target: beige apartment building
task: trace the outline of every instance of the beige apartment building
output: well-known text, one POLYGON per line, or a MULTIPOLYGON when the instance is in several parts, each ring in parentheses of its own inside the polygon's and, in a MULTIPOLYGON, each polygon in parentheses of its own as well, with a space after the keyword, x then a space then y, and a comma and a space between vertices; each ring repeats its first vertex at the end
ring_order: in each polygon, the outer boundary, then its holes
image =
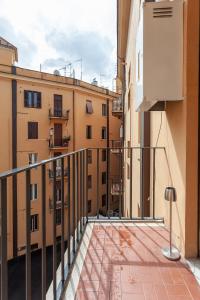
MULTIPOLYGON (((118 98, 117 94, 106 89, 75 79, 30 70, 14 66, 14 64, 18 59, 17 49, 6 40, 0 37, 0 134, 1 138, 0 157, 0 172, 29 164, 76 150, 84 148, 105 148, 111 146, 112 142, 120 140, 120 130, 121 120, 112 114, 112 101, 118 98)), ((25 246, 25 178, 22 174, 9 181, 10 188, 8 192, 8 244, 9 258, 24 254, 25 246)), ((108 172, 112 179, 118 176, 118 158, 114 155, 108 159, 106 150, 100 150, 100 162, 99 166, 100 178, 100 186, 98 198, 100 202, 99 206, 102 213, 109 197, 109 209, 113 210, 118 208, 118 197, 111 194, 111 186, 106 186, 106 178, 108 172)), ((41 180, 41 171, 33 170, 31 177, 30 195, 31 201, 31 249, 38 249, 41 245, 41 195, 42 191, 41 180)), ((97 189, 96 185, 97 159, 96 149, 88 151, 89 166, 88 171, 88 214, 96 215, 97 205, 97 189)), ((47 242, 47 246, 52 244, 52 210, 53 170, 51 164, 46 172, 46 178, 47 242)), ((61 193, 60 166, 58 162, 56 169, 57 225, 57 236, 60 236, 61 211, 60 207, 61 193)), ((67 165, 65 168, 65 181, 67 186, 68 174, 67 165)), ((65 203, 65 212, 67 216, 67 194, 64 195, 65 203)), ((65 226, 67 233, 67 219, 65 226)))
POLYGON ((131 195, 130 185, 132 185, 132 195, 134 203, 132 214, 137 217, 142 215, 147 217, 152 215, 152 207, 147 205, 152 196, 152 173, 155 172, 155 216, 164 216, 165 224, 169 225, 169 204, 164 199, 165 186, 173 186, 176 190, 176 200, 173 204, 173 223, 172 227, 173 235, 173 241, 184 257, 196 257, 199 253, 199 203, 198 189, 199 185, 199 147, 199 139, 198 135, 199 129, 199 0, 173 1, 163 1, 117 0, 118 13, 118 90, 122 90, 124 98, 124 145, 135 147, 162 147, 156 150, 155 168, 153 168, 152 161, 153 150, 148 150, 146 161, 139 151, 135 150, 132 161, 134 176, 131 183, 127 175, 130 164, 130 156, 127 150, 124 157, 125 169, 124 178, 125 194, 124 215, 130 215, 129 199, 131 195), (138 164, 139 159, 144 159, 144 180, 142 188, 143 196, 142 200, 146 207, 145 211, 141 212, 139 179, 140 175, 138 164), (161 100, 149 105, 148 98, 153 97, 152 90, 155 82, 157 82, 156 92, 161 87, 166 91, 161 100), (138 105, 138 91, 139 81, 142 82, 144 95, 141 105, 138 105), (179 88, 182 95, 181 99, 173 95, 170 100, 169 93, 179 88), (170 32, 172 38, 177 30, 180 34, 172 41, 168 35, 170 25, 174 25, 170 32), (163 62, 170 65, 171 73, 164 74, 168 66, 163 67, 163 62), (171 63, 174 55, 177 58, 175 62, 176 70, 171 63), (179 81, 174 88, 171 78, 179 81), (166 75, 167 80, 163 86, 161 80, 166 75), (154 56, 151 51, 155 45, 154 56), (138 50, 143 42, 142 51, 138 50), (160 78, 154 77, 160 72, 160 78), (165 49, 161 46, 163 42, 165 49), (168 98, 163 97, 167 94, 168 98))

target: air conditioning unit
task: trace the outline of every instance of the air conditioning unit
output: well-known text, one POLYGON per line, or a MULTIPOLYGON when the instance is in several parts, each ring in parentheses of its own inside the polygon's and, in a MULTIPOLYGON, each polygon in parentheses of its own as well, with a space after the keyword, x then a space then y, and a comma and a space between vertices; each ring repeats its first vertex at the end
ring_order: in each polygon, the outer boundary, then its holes
POLYGON ((155 107, 159 107, 158 103, 164 104, 165 101, 176 101, 183 100, 183 0, 176 0, 172 1, 150 2, 144 2, 141 7, 139 24, 137 32, 136 43, 136 110, 140 111, 159 110, 155 107))

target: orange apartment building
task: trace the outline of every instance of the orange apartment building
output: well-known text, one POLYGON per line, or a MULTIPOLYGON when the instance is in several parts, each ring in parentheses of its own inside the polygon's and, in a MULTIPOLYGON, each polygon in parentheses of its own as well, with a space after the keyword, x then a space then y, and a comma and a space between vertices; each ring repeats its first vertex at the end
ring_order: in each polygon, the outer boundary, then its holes
POLYGON ((169 226, 169 205, 164 199, 164 192, 167 185, 176 188, 176 202, 174 202, 172 211, 173 219, 172 234, 174 243, 184 257, 196 257, 200 254, 199 237, 200 228, 199 223, 200 218, 199 211, 199 135, 199 0, 154 1, 126 0, 117 0, 118 16, 117 32, 118 36, 118 89, 123 91, 124 107, 124 145, 134 147, 160 147, 165 149, 156 149, 155 165, 153 169, 153 149, 149 151, 142 157, 140 151, 135 149, 132 161, 134 175, 132 183, 127 175, 131 163, 128 151, 124 154, 124 215, 129 216, 131 212, 133 216, 152 216, 152 186, 154 183, 154 191, 155 203, 154 212, 156 216, 164 216, 165 225, 169 226), (141 171, 144 175, 142 190, 142 200, 140 197, 141 193, 139 181, 141 171), (129 200, 132 195, 134 204, 130 213, 129 200), (142 213, 140 199, 146 208, 142 213), (153 171, 156 179, 152 183, 153 171), (141 160, 143 171, 139 168, 141 160))
MULTIPOLYGON (((121 120, 112 115, 112 101, 118 98, 117 94, 106 89, 75 79, 29 70, 14 66, 14 64, 18 59, 17 49, 11 44, 0 37, 0 134, 1 138, 0 157, 0 172, 29 164, 83 148, 107 148, 113 141, 118 141, 120 137, 121 120)), ((24 189, 25 179, 22 174, 10 181, 8 212, 8 257, 12 258, 24 253, 25 245, 25 194, 24 189)), ((32 249, 40 249, 41 241, 40 225, 41 221, 40 213, 41 209, 41 174, 39 170, 34 170, 31 179, 30 191, 31 195, 31 241, 32 249)), ((109 208, 114 211, 118 206, 118 197, 110 195, 110 186, 106 187, 106 175, 109 171, 112 179, 118 175, 117 159, 114 155, 108 162, 106 150, 100 150, 100 159, 101 183, 99 193, 101 212, 107 204, 107 193, 111 199, 109 208)), ((88 214, 96 215, 97 196, 96 185, 96 169, 97 151, 88 149, 88 161, 90 162, 88 172, 88 214)), ((46 195, 47 219, 47 246, 52 244, 52 183, 53 171, 50 165, 46 175, 46 183, 47 191, 46 195)), ((60 227, 61 217, 60 200, 61 194, 60 167, 59 162, 56 169, 57 221, 57 235, 60 235, 60 227)), ((68 169, 65 168, 65 182, 67 182, 68 169)), ((67 195, 65 195, 65 209, 67 214, 67 195)), ((65 226, 67 227, 67 220, 65 226)))

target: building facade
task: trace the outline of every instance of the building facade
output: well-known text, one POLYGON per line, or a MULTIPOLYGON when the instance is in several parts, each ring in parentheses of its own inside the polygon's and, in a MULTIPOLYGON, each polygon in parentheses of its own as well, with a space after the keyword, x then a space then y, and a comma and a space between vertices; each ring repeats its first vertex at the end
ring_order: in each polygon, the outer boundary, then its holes
MULTIPOLYGON (((112 115, 112 103, 119 95, 106 89, 74 79, 21 68, 13 66, 17 59, 17 49, 7 41, 1 38, 0 49, 0 134, 2 141, 2 146, 0 150, 0 172, 26 165, 49 158, 84 148, 91 148, 88 152, 88 162, 89 162, 87 183, 88 187, 88 214, 96 215, 97 206, 97 193, 96 180, 97 152, 95 148, 105 148, 112 144, 113 140, 119 140, 121 121, 112 115)), ((26 198, 24 186, 25 182, 24 176, 19 175, 10 182, 8 210, 8 242, 9 258, 24 254, 25 246, 25 212, 26 198)), ((30 193, 31 205, 31 245, 33 250, 40 248, 42 238, 40 229, 41 219, 41 199, 42 195, 41 174, 40 170, 34 170, 31 175, 30 193)), ((112 211, 118 208, 118 199, 111 195, 110 188, 106 186, 106 177, 109 171, 114 178, 118 175, 118 169, 115 156, 108 158, 108 153, 101 149, 99 155, 100 188, 98 197, 101 214, 109 199, 109 206, 112 211)), ((46 170, 46 181, 47 191, 46 195, 47 223, 47 245, 52 245, 52 231, 53 165, 46 170)), ((57 232, 58 240, 61 232, 61 210, 60 206, 61 196, 61 166, 58 161, 56 168, 56 192, 57 208, 56 212, 57 232)), ((68 207, 67 188, 64 195, 65 203, 65 213, 67 214, 68 207)), ((64 169, 66 187, 68 176, 67 164, 64 169)), ((67 218, 65 226, 67 233, 67 218)))
MULTIPOLYGON (((147 150, 147 159, 135 150, 132 164, 135 180, 130 181, 127 175, 127 170, 130 164, 130 157, 126 151, 124 157, 125 170, 124 177, 125 202, 124 207, 124 215, 130 215, 129 201, 131 189, 135 204, 131 213, 135 216, 148 216, 152 214, 152 208, 148 203, 152 196, 152 172, 156 177, 154 189, 155 204, 154 213, 158 216, 164 216, 165 225, 169 225, 169 205, 164 199, 164 192, 167 185, 176 188, 176 200, 173 204, 173 223, 172 227, 173 241, 184 257, 196 257, 199 252, 199 210, 198 187, 199 183, 198 168, 198 154, 199 98, 199 1, 194 0, 178 1, 162 1, 118 0, 117 4, 118 14, 118 90, 123 90, 124 104, 124 145, 143 147, 160 147, 165 149, 156 149, 156 158, 155 165, 152 164, 153 159, 151 150, 147 150), (164 106, 155 106, 150 109, 138 109, 137 102, 137 78, 141 75, 137 65, 139 61, 137 40, 142 37, 139 28, 141 21, 145 27, 146 18, 145 9, 154 7, 153 29, 159 29, 155 23, 160 15, 161 29, 165 22, 172 20, 172 12, 176 12, 172 6, 177 4, 180 8, 178 12, 183 22, 181 29, 184 34, 178 37, 183 40, 183 50, 178 57, 179 59, 183 54, 182 71, 181 75, 183 99, 178 101, 164 101, 164 106), (139 159, 143 159, 143 182, 140 182, 141 171, 137 166, 139 159), (140 201, 145 202, 146 209, 142 213, 140 209, 140 201)), ((148 38, 151 46, 156 41, 155 35, 151 35, 151 29, 148 30, 148 38)), ((142 73, 152 62, 143 60, 142 73)), ((146 46, 146 39, 143 40, 147 58, 151 47, 146 46)), ((152 68, 152 75, 142 81, 146 80, 146 85, 153 80, 154 73, 152 68)), ((165 52, 165 62, 170 63, 169 58, 165 52)), ((160 42, 165 34, 164 30, 160 36, 160 42)), ((170 75, 167 81, 166 86, 170 81, 170 75)), ((173 43, 168 45, 173 49, 173 43)), ((165 72, 166 68, 160 71, 165 72)))

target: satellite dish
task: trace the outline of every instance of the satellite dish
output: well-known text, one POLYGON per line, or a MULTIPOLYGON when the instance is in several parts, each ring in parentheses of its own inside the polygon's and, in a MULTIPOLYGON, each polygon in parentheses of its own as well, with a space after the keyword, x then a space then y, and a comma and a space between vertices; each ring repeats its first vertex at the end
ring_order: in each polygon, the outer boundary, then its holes
POLYGON ((60 74, 59 70, 54 70, 53 74, 57 76, 60 76, 60 74))

